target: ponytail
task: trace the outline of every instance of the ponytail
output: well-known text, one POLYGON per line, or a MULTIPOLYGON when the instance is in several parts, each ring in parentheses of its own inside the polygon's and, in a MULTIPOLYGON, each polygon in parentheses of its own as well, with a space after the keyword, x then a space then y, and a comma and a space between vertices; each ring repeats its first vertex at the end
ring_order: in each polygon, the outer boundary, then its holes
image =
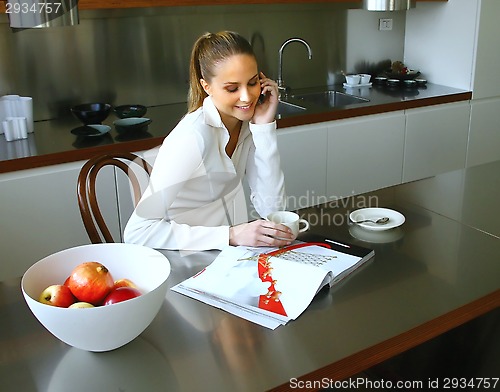
POLYGON ((237 33, 228 31, 223 31, 218 33, 206 33, 199 37, 193 46, 189 68, 189 73, 188 112, 190 113, 196 110, 203 105, 203 101, 207 95, 200 82, 200 78, 210 82, 214 75, 214 67, 228 58, 233 55, 240 54, 247 54, 256 57, 249 42, 243 37, 237 33))

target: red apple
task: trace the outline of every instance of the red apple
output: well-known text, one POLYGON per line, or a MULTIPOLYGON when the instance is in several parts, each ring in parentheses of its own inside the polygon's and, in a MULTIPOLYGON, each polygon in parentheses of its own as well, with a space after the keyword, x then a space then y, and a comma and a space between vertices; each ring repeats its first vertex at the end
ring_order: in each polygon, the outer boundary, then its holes
POLYGON ((104 299, 112 289, 114 284, 114 280, 111 274, 107 268, 99 262, 92 261, 82 263, 73 270, 68 280, 68 286, 75 297, 81 302, 87 302, 96 305, 100 305, 104 299))
POLYGON ((69 308, 92 308, 95 306, 87 302, 76 302, 69 306, 69 308))
POLYGON ((114 288, 125 287, 131 287, 136 289, 138 288, 136 284, 129 279, 125 278, 117 280, 114 283, 114 288))
POLYGON ((109 305, 127 300, 137 297, 141 295, 141 293, 138 289, 130 287, 119 287, 112 290, 106 297, 103 302, 103 305, 109 305))
POLYGON ((39 297, 39 302, 49 305, 59 307, 68 307, 74 303, 76 299, 69 288, 67 286, 56 284, 57 285, 52 285, 43 290, 39 297))

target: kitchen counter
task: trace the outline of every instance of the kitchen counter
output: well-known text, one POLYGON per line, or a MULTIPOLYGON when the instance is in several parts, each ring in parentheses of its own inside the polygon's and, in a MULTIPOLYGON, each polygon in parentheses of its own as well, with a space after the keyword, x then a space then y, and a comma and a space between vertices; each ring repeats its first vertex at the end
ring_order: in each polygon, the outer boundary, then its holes
MULTIPOLYGON (((89 353, 67 346, 48 333, 35 319, 24 302, 19 288, 20 278, 0 282, 0 376, 3 390, 42 391, 134 390, 146 391, 180 391, 203 390, 231 391, 296 390, 312 390, 312 381, 332 382, 352 376, 482 315, 490 314, 500 306, 499 275, 500 223, 490 218, 499 214, 500 184, 490 179, 500 171, 500 160, 491 163, 451 172, 426 179, 344 199, 299 211, 301 215, 310 221, 313 233, 375 249, 375 258, 331 290, 322 290, 298 319, 272 331, 171 291, 167 293, 165 302, 152 324, 130 344, 109 353, 89 353), (368 232, 348 224, 349 211, 369 206, 394 208, 405 215, 406 221, 401 227, 385 232, 368 232)), ((217 256, 215 251, 186 254, 164 250, 173 267, 169 282, 171 286, 197 273, 217 256)), ((480 377, 498 378, 498 374, 480 374, 480 377)))
MULTIPOLYGON (((146 150, 160 145, 163 139, 182 117, 186 110, 186 103, 177 103, 148 108, 147 116, 153 120, 147 132, 139 134, 118 134, 114 128, 113 121, 117 119, 112 112, 104 123, 112 127, 111 133, 98 137, 83 137, 74 135, 69 131, 82 125, 69 114, 55 120, 35 122, 35 131, 26 139, 8 142, 0 134, 0 174, 20 170, 88 159, 98 154, 115 151, 137 151, 146 150)), ((428 83, 426 87, 413 89, 381 87, 377 86, 349 89, 345 89, 341 86, 333 86, 337 90, 369 99, 370 102, 331 109, 309 108, 305 113, 282 116, 277 120, 278 128, 281 128, 387 112, 467 100, 471 99, 471 92, 428 83)), ((321 88, 313 88, 293 91, 295 93, 321 90, 321 88)))

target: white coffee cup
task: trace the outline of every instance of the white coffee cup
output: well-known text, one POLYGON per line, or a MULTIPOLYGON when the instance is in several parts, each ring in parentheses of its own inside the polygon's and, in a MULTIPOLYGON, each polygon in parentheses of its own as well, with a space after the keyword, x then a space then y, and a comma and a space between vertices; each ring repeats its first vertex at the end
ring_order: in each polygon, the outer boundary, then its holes
POLYGON ((299 234, 309 229, 310 226, 308 221, 299 217, 299 215, 293 212, 289 211, 277 211, 272 213, 267 216, 267 220, 276 223, 282 224, 290 228, 292 232, 295 237, 299 234), (302 223, 303 227, 299 227, 302 223))
POLYGON ((367 84, 369 83, 371 79, 371 75, 369 74, 360 74, 360 84, 367 84))

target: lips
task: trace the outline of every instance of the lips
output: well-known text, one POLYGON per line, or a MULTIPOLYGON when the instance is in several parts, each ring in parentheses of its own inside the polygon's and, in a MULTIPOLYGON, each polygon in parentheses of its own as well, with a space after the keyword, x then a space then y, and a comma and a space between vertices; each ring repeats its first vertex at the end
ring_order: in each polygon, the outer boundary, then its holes
POLYGON ((251 104, 243 106, 240 105, 235 107, 241 110, 249 110, 251 109, 253 105, 251 104))

